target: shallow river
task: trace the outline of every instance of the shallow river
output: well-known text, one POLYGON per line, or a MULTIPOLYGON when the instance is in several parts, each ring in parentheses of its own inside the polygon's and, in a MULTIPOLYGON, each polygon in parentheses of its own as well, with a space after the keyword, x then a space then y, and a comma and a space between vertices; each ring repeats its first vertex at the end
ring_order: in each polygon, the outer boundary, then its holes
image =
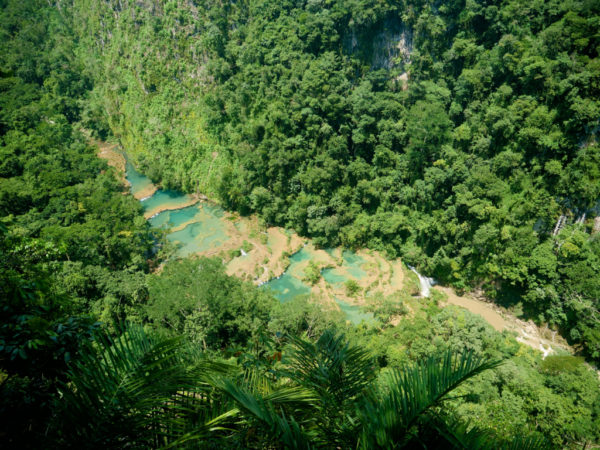
MULTIPOLYGON (((151 194, 141 200, 145 213, 153 227, 168 229, 167 239, 178 245, 178 256, 187 256, 193 254, 216 254, 221 248, 226 249, 231 238, 226 231, 231 228, 224 210, 218 206, 200 202, 194 203, 194 199, 188 195, 168 190, 153 190, 151 181, 139 172, 128 162, 126 166, 126 177, 131 186, 132 195, 147 192, 151 194)), ((262 284, 264 288, 271 289, 276 298, 285 303, 300 295, 309 295, 313 289, 303 281, 304 269, 313 256, 307 245, 289 257, 289 265, 284 273, 262 284)), ((335 267, 323 269, 322 274, 326 288, 332 292, 339 292, 344 289, 344 283, 351 279, 359 282, 367 277, 367 273, 363 268, 366 262, 360 255, 346 250, 332 249, 326 251, 333 259, 335 251, 339 254, 335 260, 339 262, 335 267)), ((334 301, 352 323, 373 320, 373 314, 362 312, 361 307, 344 301, 336 296, 332 295, 334 301)), ((259 254, 242 252, 240 258, 259 257, 259 254)), ((237 228, 243 228, 243 224, 233 223, 237 228)))
MULTIPOLYGON (((183 256, 194 254, 217 256, 233 251, 236 255, 230 255, 226 268, 228 273, 246 279, 271 290, 281 302, 288 302, 296 296, 314 294, 332 307, 337 307, 346 314, 347 319, 354 324, 374 320, 372 313, 366 313, 357 305, 358 299, 345 294, 345 283, 349 280, 356 280, 365 298, 378 291, 386 295, 403 288, 404 281, 401 260, 388 261, 376 252, 362 252, 356 253, 338 248, 319 250, 296 235, 280 228, 269 228, 266 232, 253 224, 251 219, 238 217, 217 206, 198 201, 191 196, 174 191, 156 189, 152 182, 126 162, 126 176, 134 196, 142 201, 145 215, 153 226, 168 228, 167 238, 178 245, 178 255, 183 256), (314 287, 304 282, 305 271, 310 261, 321 267, 328 267, 321 270, 322 277, 314 287), (241 250, 249 241, 248 251, 241 250)), ((524 322, 506 313, 501 313, 489 303, 470 297, 457 296, 451 289, 437 287, 448 296, 447 302, 467 309, 481 316, 497 330, 509 329, 517 333, 519 341, 543 352, 545 356, 557 349, 561 352, 573 353, 562 339, 558 342, 543 337, 541 330, 531 322, 524 322)), ((433 281, 417 273, 419 278, 421 295, 426 297, 433 281)))

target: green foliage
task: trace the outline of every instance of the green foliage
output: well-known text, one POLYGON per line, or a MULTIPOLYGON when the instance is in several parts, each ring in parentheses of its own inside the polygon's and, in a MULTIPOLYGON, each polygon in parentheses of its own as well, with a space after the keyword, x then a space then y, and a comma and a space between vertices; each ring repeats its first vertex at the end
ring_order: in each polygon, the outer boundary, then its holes
MULTIPOLYGON (((73 6, 78 43, 76 52, 95 86, 85 107, 86 118, 105 110, 110 128, 146 172, 166 186, 218 196, 227 208, 259 213, 266 223, 292 228, 323 246, 369 247, 403 259, 439 280, 462 289, 483 285, 488 294, 509 305, 521 301, 527 315, 566 330, 569 338, 595 359, 600 353, 597 282, 600 278, 598 237, 590 235, 591 221, 575 224, 585 211, 589 219, 598 213, 599 186, 597 134, 600 114, 598 8, 590 2, 540 1, 534 9, 516 0, 489 5, 485 2, 350 2, 334 1, 321 5, 260 0, 223 6, 214 2, 159 8, 77 0, 73 6), (557 237, 552 232, 561 213, 569 223, 557 237)), ((18 170, 19 162, 8 159, 1 171, 18 170)))
POLYGON ((170 331, 174 335, 184 334, 193 342, 201 344, 204 348, 219 349, 229 345, 246 345, 249 339, 268 324, 270 311, 277 302, 270 294, 236 278, 227 276, 220 259, 192 258, 166 262, 160 273, 149 276, 148 283, 149 299, 145 309, 148 318, 156 327, 170 331))
POLYGON ((372 397, 367 399, 362 407, 362 421, 365 425, 360 438, 366 448, 381 448, 388 445, 401 446, 412 446, 424 438, 434 442, 441 436, 411 436, 409 431, 423 416, 427 416, 429 411, 435 408, 449 393, 467 380, 482 372, 498 366, 500 361, 487 361, 470 353, 465 353, 458 358, 449 352, 440 359, 431 357, 423 363, 388 374, 380 392, 374 393, 372 397))
POLYGON ((459 423, 446 420, 439 407, 444 397, 467 379, 496 365, 468 354, 458 357, 448 354, 440 360, 432 359, 392 375, 383 389, 370 392, 376 372, 372 362, 363 349, 348 344, 343 337, 326 331, 315 343, 292 337, 287 351, 288 358, 272 370, 285 377, 286 381, 262 377, 258 365, 250 370, 251 377, 238 378, 242 368, 207 360, 193 347, 186 346, 180 339, 157 338, 147 334, 141 328, 129 326, 118 338, 103 332, 96 333, 97 344, 86 346, 77 360, 70 364, 69 381, 61 390, 63 397, 49 437, 57 444, 70 446, 82 441, 93 447, 119 446, 123 443, 142 447, 179 446, 199 440, 227 447, 259 448, 273 444, 296 448, 345 445, 364 448, 403 447, 423 438, 450 441, 457 435, 473 437, 473 429, 467 434, 459 428, 459 423))
POLYGON ((242 250, 243 250, 247 253, 251 251, 253 247, 253 244, 245 240, 244 240, 242 244, 242 250))
POLYGON ((123 188, 81 132, 82 109, 91 81, 75 55, 70 9, 35 0, 29 2, 3 1, 0 12, 0 267, 1 326, 0 331, 0 369, 2 373, 0 416, 1 432, 7 446, 16 448, 41 447, 59 383, 65 380, 66 364, 75 357, 94 329, 96 320, 125 319, 144 295, 144 274, 154 241, 137 201, 122 194, 123 188))
POLYGON ((405 291, 401 291, 389 296, 384 296, 379 293, 369 298, 369 301, 367 306, 367 310, 373 312, 375 318, 379 319, 384 324, 388 324, 392 319, 396 319, 401 316, 407 315, 409 311, 404 302, 407 299, 405 291))
POLYGON ((547 373, 556 374, 563 372, 572 372, 577 370, 580 366, 584 364, 584 358, 567 355, 550 355, 544 359, 541 365, 541 369, 547 373))
POLYGON ((304 270, 304 275, 303 280, 313 285, 317 284, 322 277, 321 272, 322 268, 313 261, 310 261, 304 270))
POLYGON ((218 398, 207 399, 212 390, 209 384, 210 377, 227 373, 228 366, 204 359, 200 353, 183 344, 181 338, 159 339, 147 334, 140 327, 128 327, 121 335, 115 338, 104 332, 96 334, 97 345, 88 345, 77 360, 69 367, 69 382, 60 390, 62 395, 53 429, 57 443, 63 446, 76 446, 84 441, 88 447, 117 447, 126 443, 134 446, 149 447, 177 445, 178 440, 206 437, 219 421, 214 419, 219 411, 218 398))
POLYGON ((53 260, 60 252, 51 242, 15 236, 0 223, 0 295, 2 306, 0 310, 0 411, 1 429, 8 445, 17 447, 37 442, 42 439, 44 426, 52 412, 51 404, 59 383, 65 380, 66 364, 79 353, 81 344, 89 338, 96 326, 92 317, 73 316, 67 317, 64 312, 70 310, 69 299, 54 293, 52 272, 53 260))
POLYGON ((594 405, 600 397, 600 385, 594 370, 574 357, 550 356, 543 361, 539 353, 519 345, 511 335, 498 333, 480 317, 453 306, 448 306, 440 310, 423 315, 417 311, 400 321, 397 325, 378 332, 355 329, 355 339, 367 347, 380 366, 393 370, 436 354, 448 351, 457 352, 467 350, 478 356, 494 359, 503 358, 507 360, 503 365, 471 380, 456 391, 456 399, 449 400, 456 408, 456 416, 461 420, 481 430, 492 430, 497 438, 510 439, 525 432, 543 436, 555 447, 578 447, 576 443, 596 442, 599 437, 597 432, 599 416, 594 405))
POLYGON ((341 328, 346 323, 344 315, 341 311, 324 309, 319 303, 300 296, 298 296, 287 302, 276 305, 271 313, 271 318, 269 324, 269 329, 276 333, 283 335, 294 335, 299 336, 304 335, 311 339, 321 335, 328 329, 332 329, 341 328))
MULTIPOLYGON (((69 17, 45 3, 36 1, 25 4, 10 1, 3 9, 1 19, 2 33, 12 38, 3 41, 2 56, 2 112, 0 116, 0 149, 5 161, 0 177, 0 215, 5 223, 9 223, 14 232, 28 238, 41 239, 61 250, 51 258, 57 262, 52 270, 64 284, 64 295, 82 298, 81 311, 86 311, 97 301, 102 302, 108 290, 98 286, 110 284, 97 278, 119 277, 118 272, 125 269, 129 274, 146 269, 152 241, 148 225, 141 215, 140 203, 122 193, 123 188, 103 161, 97 158, 96 149, 88 145, 85 137, 80 131, 80 104, 85 97, 90 81, 73 55, 74 45, 70 38, 69 17), (22 96, 24 88, 31 95, 22 96)), ((123 313, 114 311, 110 313, 124 318, 123 313)))
MULTIPOLYGON (((242 427, 259 430, 257 448, 277 441, 290 448, 332 447, 383 448, 411 448, 417 443, 429 442, 449 446, 458 442, 478 442, 477 448, 497 448, 503 444, 491 435, 467 426, 449 418, 449 410, 441 405, 450 392, 465 381, 498 364, 475 357, 469 353, 454 357, 450 352, 441 358, 432 358, 422 363, 391 374, 379 388, 372 381, 375 374, 373 363, 363 349, 347 344, 342 337, 326 332, 314 343, 295 338, 291 339, 292 348, 289 360, 284 359, 282 372, 292 381, 260 391, 253 388, 242 388, 226 382, 222 388, 234 401, 243 418, 242 427)), ((507 442, 507 448, 547 448, 543 439, 525 439, 521 442, 516 438, 507 442)))
MULTIPOLYGON (((313 237, 316 245, 366 246, 403 259, 443 282, 465 289, 479 285, 500 303, 522 306, 524 314, 559 328, 592 359, 600 356, 600 235, 591 232, 600 192, 598 121, 600 108, 598 8, 594 2, 500 2, 330 1, 323 4, 266 0, 243 2, 22 2, 7 0, 0 7, 0 292, 2 303, 0 335, 1 433, 9 447, 47 447, 50 429, 58 445, 139 446, 197 446, 197 439, 213 447, 325 446, 362 447, 445 444, 461 447, 537 446, 542 435, 556 447, 581 447, 598 442, 600 390, 596 374, 573 357, 550 357, 543 361, 476 317, 452 307, 438 308, 434 300, 414 309, 409 295, 402 299, 412 312, 392 327, 390 317, 405 311, 398 303, 383 301, 374 312, 386 325, 347 327, 340 316, 304 299, 280 305, 265 292, 226 276, 219 262, 205 259, 168 262, 147 278, 148 261, 162 244, 142 216, 140 203, 130 197, 80 131, 83 126, 97 138, 116 136, 129 154, 150 177, 164 186, 218 197, 225 207, 260 214, 264 223, 284 226, 313 237), (240 370, 217 382, 196 352, 200 349, 237 355, 240 370), (465 381, 442 406, 440 394, 485 359, 510 358, 505 364, 465 381), (163 339, 113 327, 123 319, 151 325, 163 339), (447 352, 466 355, 463 359, 426 359, 447 352), (104 335, 94 335, 97 318, 109 324, 104 335), (285 347, 284 333, 307 335, 285 347), (345 329, 352 344, 325 329, 345 329), (68 405, 55 402, 59 385, 68 405), (567 224, 553 233, 561 214, 567 224), (531 440, 514 436, 536 432, 531 440)), ((348 295, 358 295, 358 285, 350 285, 348 295)))
POLYGON ((346 289, 346 294, 350 297, 355 297, 361 290, 360 286, 359 285, 355 280, 351 279, 349 279, 344 283, 345 291, 346 289))

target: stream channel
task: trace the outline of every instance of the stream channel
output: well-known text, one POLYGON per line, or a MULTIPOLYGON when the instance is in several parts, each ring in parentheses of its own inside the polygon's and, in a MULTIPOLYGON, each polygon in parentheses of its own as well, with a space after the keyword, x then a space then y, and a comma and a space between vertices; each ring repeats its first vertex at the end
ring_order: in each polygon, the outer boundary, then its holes
MULTIPOLYGON (((389 261, 377 252, 363 250, 356 252, 340 249, 317 249, 311 242, 287 230, 276 227, 260 228, 256 217, 240 217, 224 210, 218 206, 176 191, 156 189, 151 180, 137 171, 129 161, 122 161, 124 165, 116 164, 118 170, 123 167, 133 195, 142 202, 145 216, 154 227, 167 229, 167 238, 178 245, 177 254, 182 257, 194 254, 226 257, 226 272, 269 289, 280 302, 288 302, 296 296, 314 294, 322 303, 345 312, 347 320, 355 324, 374 320, 373 315, 363 311, 365 297, 378 293, 389 295, 404 287, 403 263, 399 260, 389 261), (305 282, 305 271, 310 261, 321 268, 321 279, 312 287, 305 282), (355 297, 347 295, 345 284, 348 280, 354 280, 363 294, 355 297)), ((435 287, 447 296, 446 304, 453 304, 480 315, 498 331, 507 329, 515 332, 519 342, 543 352, 544 357, 553 353, 572 354, 573 350, 554 332, 550 338, 531 321, 525 322, 504 312, 487 302, 468 296, 458 296, 449 288, 435 287)), ((434 281, 409 267, 419 277, 421 297, 427 297, 434 281)))
MULTIPOLYGON (((198 201, 189 195, 170 190, 155 190, 150 179, 138 172, 128 160, 126 166, 126 177, 131 187, 131 193, 139 199, 146 191, 149 195, 140 199, 146 217, 153 227, 168 229, 167 239, 178 245, 177 255, 183 257, 195 254, 215 255, 221 250, 230 250, 234 240, 228 231, 232 229, 231 220, 220 206, 198 201)), ((339 263, 334 267, 322 269, 322 278, 331 297, 350 322, 357 324, 363 321, 373 321, 372 313, 363 312, 361 306, 350 304, 334 294, 343 290, 345 282, 351 279, 358 283, 367 278, 367 273, 362 267, 368 262, 359 255, 351 251, 338 249, 327 249, 325 252, 339 263)), ((281 275, 259 283, 263 287, 269 289, 280 302, 287 302, 299 295, 307 295, 314 291, 304 280, 304 269, 317 253, 323 251, 314 249, 313 245, 304 245, 289 257, 289 265, 281 275)), ((228 264, 235 264, 235 259, 265 257, 259 252, 246 252, 240 249, 240 255, 228 264)), ((233 222, 233 227, 243 233, 245 224, 233 222)), ((289 241, 292 234, 286 231, 289 241)))

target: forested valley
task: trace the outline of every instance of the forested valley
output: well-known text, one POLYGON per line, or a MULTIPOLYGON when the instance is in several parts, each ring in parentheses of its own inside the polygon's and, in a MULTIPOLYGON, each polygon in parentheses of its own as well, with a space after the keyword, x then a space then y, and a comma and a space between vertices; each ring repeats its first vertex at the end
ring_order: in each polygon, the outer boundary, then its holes
POLYGON ((0 0, 0 439, 6 448, 219 448, 589 448, 600 443, 600 384, 595 366, 600 360, 600 9, 598 1, 516 0, 310 0, 306 1, 0 0), (509 331, 498 332, 479 316, 454 306, 443 306, 438 293, 419 300, 419 310, 408 310, 409 291, 371 305, 374 321, 354 325, 310 295, 280 303, 269 290, 227 274, 220 258, 180 257, 162 229, 152 228, 117 170, 98 157, 98 142, 113 142, 160 187, 206 196, 231 211, 295 231, 320 247, 368 248, 398 259, 460 292, 477 291, 515 314, 561 333, 574 351, 548 356, 519 343, 509 331))

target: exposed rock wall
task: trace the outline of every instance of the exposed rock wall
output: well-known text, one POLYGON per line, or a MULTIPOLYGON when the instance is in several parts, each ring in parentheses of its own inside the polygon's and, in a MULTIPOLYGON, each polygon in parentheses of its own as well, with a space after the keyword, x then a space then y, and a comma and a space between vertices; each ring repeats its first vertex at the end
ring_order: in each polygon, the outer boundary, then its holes
POLYGON ((359 53, 364 60, 368 61, 373 69, 389 69, 410 63, 410 58, 413 48, 413 38, 412 31, 403 24, 398 17, 389 18, 367 30, 362 30, 352 29, 345 39, 345 50, 354 54, 359 53))

